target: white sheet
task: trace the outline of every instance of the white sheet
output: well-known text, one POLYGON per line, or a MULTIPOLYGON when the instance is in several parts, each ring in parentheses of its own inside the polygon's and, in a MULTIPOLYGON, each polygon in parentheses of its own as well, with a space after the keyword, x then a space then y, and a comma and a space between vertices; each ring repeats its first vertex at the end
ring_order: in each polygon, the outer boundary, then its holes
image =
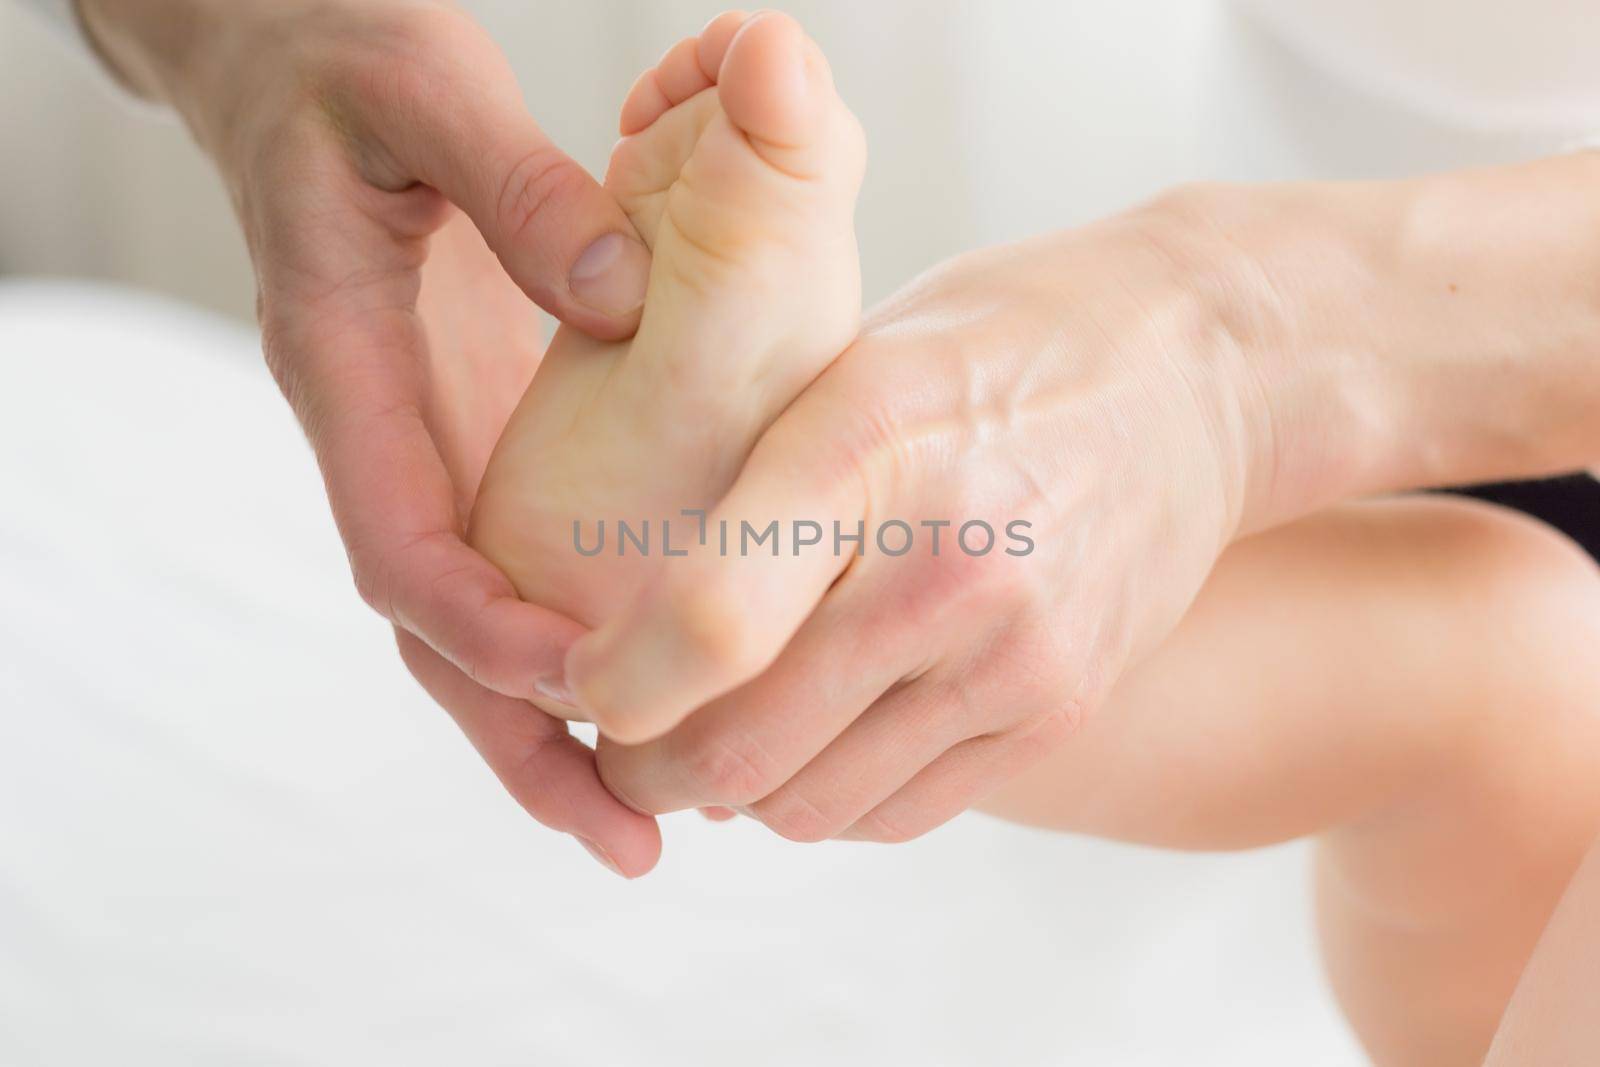
POLYGON ((911 846, 791 845, 748 823, 714 827, 691 815, 669 820, 663 866, 629 885, 521 814, 399 666, 385 628, 354 596, 309 454, 243 330, 154 299, 78 285, 0 284, 0 1064, 121 1064, 819 1064, 1347 1065, 1362 1062, 1317 977, 1300 847, 1232 857, 1179 856, 1028 832, 972 815, 911 846))

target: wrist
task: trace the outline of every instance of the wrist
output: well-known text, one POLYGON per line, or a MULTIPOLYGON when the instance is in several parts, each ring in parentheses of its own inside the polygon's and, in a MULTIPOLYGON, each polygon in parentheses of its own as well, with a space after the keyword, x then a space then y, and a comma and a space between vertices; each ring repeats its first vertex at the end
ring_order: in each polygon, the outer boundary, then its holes
POLYGON ((1354 203, 1370 186, 1259 185, 1201 185, 1178 190, 1157 205, 1173 217, 1190 283, 1199 295, 1204 333, 1231 358, 1214 360, 1214 404, 1237 409, 1238 536, 1289 522, 1342 499, 1375 491, 1383 485, 1394 448, 1396 391, 1371 340, 1381 329, 1369 319, 1381 283, 1370 235, 1393 231, 1377 205, 1354 203))
POLYGON ((1398 489, 1544 476, 1577 469, 1600 457, 1600 228, 1600 153, 1587 153, 1367 187, 1366 201, 1379 203, 1395 230, 1381 239, 1366 237, 1368 272, 1375 280, 1369 332, 1395 427, 1377 488, 1398 489))
MULTIPOLYGON (((1182 454, 1189 460, 1212 459, 1227 519, 1223 533, 1228 541, 1293 519, 1355 491, 1382 450, 1371 438, 1377 430, 1358 368, 1302 358, 1305 308, 1276 263, 1282 249, 1305 249, 1311 243, 1292 204, 1270 202, 1277 188, 1202 184, 1177 188, 1132 213, 1140 238, 1157 251, 1167 270, 1168 303, 1182 312, 1151 317, 1177 325, 1165 331, 1160 344, 1177 370, 1175 386, 1200 414, 1206 448, 1192 434, 1182 454), (1351 381, 1334 383, 1335 375, 1350 375, 1351 381)), ((1339 273, 1354 273, 1348 264, 1339 273)))
POLYGON ((1175 259, 1200 296, 1209 332, 1237 356, 1206 369, 1223 402, 1240 406, 1240 533, 1260 530, 1356 495, 1554 473, 1592 463, 1600 450, 1600 288, 1600 154, 1511 167, 1391 182, 1195 187, 1168 196, 1149 209, 1165 220, 1175 259))

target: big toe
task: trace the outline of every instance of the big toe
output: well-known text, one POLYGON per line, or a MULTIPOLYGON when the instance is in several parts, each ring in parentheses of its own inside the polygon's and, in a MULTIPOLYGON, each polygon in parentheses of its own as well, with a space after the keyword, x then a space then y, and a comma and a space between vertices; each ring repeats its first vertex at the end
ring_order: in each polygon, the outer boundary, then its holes
POLYGON ((729 42, 718 73, 718 89, 723 110, 730 121, 750 138, 753 146, 775 164, 812 173, 826 162, 814 151, 836 100, 830 69, 820 49, 791 16, 775 12, 765 12, 746 19, 729 42))

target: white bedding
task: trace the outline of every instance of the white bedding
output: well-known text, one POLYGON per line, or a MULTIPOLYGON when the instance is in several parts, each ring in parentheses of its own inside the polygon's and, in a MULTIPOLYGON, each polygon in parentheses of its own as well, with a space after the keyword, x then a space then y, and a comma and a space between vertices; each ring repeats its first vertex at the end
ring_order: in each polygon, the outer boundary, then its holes
POLYGON ((572 840, 541 830, 508 801, 462 739, 402 671, 385 627, 356 600, 308 451, 242 329, 148 297, 81 285, 0 283, 0 1064, 120 1064, 822 1064, 1346 1065, 1363 1062, 1326 996, 1314 959, 1300 847, 1229 857, 1180 856, 1024 831, 972 815, 911 846, 791 845, 745 822, 715 827, 690 814, 668 820, 662 867, 631 885, 598 868, 572 840))

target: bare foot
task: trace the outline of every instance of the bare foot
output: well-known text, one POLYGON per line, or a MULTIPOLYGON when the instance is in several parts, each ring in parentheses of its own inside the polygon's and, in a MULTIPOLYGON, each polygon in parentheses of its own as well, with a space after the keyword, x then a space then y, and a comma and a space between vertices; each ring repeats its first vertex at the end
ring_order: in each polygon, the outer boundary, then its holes
POLYGON ((641 76, 622 109, 622 134, 605 181, 653 252, 653 265, 640 329, 629 343, 602 343, 567 328, 559 331, 486 470, 471 524, 470 541, 507 573, 524 598, 593 626, 621 608, 662 556, 663 523, 670 520, 674 548, 686 547, 700 531, 683 509, 710 508, 725 493, 761 432, 856 335, 860 313, 860 281, 852 213, 866 158, 861 128, 834 90, 828 65, 815 43, 787 15, 727 13, 668 51, 657 67, 641 76), (618 537, 620 519, 636 534, 649 525, 648 551, 618 537))

